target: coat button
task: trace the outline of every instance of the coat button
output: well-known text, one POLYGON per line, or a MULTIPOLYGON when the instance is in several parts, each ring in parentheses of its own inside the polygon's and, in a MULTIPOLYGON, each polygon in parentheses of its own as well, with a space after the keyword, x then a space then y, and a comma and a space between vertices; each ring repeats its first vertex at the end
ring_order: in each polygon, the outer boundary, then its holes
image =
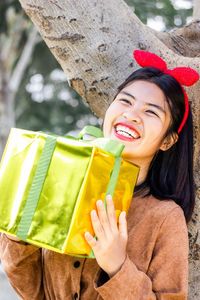
POLYGON ((80 261, 75 261, 74 263, 74 267, 77 268, 80 266, 80 261))
POLYGON ((78 293, 75 293, 74 296, 74 300, 77 300, 78 298, 78 293))

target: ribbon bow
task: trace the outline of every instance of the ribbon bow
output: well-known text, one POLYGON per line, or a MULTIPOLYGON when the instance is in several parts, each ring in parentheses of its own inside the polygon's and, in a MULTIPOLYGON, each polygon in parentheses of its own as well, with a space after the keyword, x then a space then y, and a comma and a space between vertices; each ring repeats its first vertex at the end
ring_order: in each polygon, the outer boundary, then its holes
MULTIPOLYGON (((153 67, 158 69, 163 72, 163 73, 168 74, 175 78, 180 84, 182 86, 182 85, 187 86, 191 86, 199 80, 199 74, 193 69, 189 67, 177 67, 173 69, 168 69, 166 63, 162 58, 155 54, 147 51, 141 50, 133 50, 133 55, 137 63, 142 67, 153 67)), ((182 87, 184 96, 185 106, 185 110, 183 118, 181 123, 178 129, 178 133, 180 133, 187 120, 189 112, 189 103, 188 96, 186 92, 183 87, 182 87)))

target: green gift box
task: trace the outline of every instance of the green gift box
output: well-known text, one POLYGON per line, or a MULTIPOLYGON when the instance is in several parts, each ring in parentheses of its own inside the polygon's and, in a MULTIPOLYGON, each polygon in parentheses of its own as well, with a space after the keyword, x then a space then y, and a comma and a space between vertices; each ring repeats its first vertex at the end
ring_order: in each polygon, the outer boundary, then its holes
POLYGON ((92 126, 86 126, 76 139, 70 136, 58 136, 45 133, 13 128, 10 133, 0 165, 0 231, 20 238, 29 243, 61 253, 86 257, 94 257, 92 252, 84 237, 84 231, 93 232, 90 216, 91 209, 95 209, 96 200, 100 199, 104 200, 107 193, 112 194, 117 216, 124 210, 128 211, 139 171, 138 167, 124 160, 121 156, 124 146, 121 142, 103 137, 101 130, 92 126), (84 133, 92 134, 96 138, 88 141, 81 140, 84 133))

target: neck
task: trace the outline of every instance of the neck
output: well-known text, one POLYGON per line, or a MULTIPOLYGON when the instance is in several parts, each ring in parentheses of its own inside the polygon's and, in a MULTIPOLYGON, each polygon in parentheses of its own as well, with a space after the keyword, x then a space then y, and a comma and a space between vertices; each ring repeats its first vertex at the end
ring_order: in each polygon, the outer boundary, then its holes
POLYGON ((147 176, 150 166, 152 160, 152 156, 151 159, 147 158, 146 160, 142 159, 144 160, 132 159, 130 160, 126 159, 130 162, 140 167, 137 183, 137 185, 139 185, 146 181, 147 176))
POLYGON ((140 166, 139 177, 138 175, 137 185, 139 185, 143 183, 146 179, 150 164, 150 163, 148 164, 142 165, 138 165, 140 166))

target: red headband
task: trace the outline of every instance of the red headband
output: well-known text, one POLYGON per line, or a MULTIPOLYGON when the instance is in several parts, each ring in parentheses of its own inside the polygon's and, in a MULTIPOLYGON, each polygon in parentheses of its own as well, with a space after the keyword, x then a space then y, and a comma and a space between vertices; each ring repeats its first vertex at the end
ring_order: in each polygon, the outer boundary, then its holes
MULTIPOLYGON (((199 80, 199 75, 194 69, 187 67, 177 67, 171 70, 167 68, 166 62, 160 57, 153 53, 147 51, 141 50, 133 50, 133 55, 138 64, 142 67, 153 67, 158 69, 163 72, 163 73, 168 74, 175 78, 180 84, 181 85, 190 86, 192 85, 199 80)), ((189 112, 189 102, 187 94, 183 87, 182 87, 184 95, 185 105, 185 110, 183 118, 181 123, 178 129, 178 133, 180 133, 187 120, 189 112)))

